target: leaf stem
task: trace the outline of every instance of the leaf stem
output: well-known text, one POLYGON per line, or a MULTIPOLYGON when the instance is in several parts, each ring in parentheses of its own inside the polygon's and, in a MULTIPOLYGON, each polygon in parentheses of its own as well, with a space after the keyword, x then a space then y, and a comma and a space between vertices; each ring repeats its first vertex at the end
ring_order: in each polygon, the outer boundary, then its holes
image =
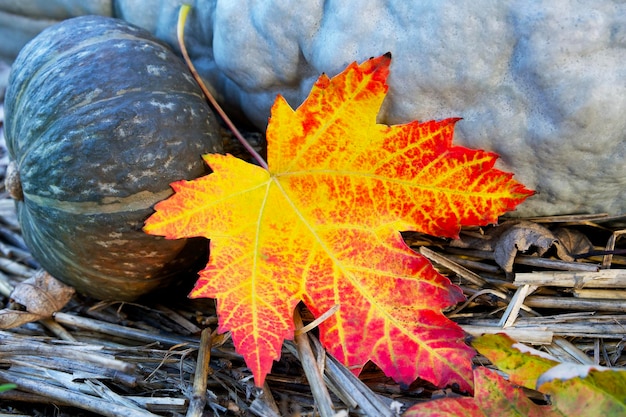
POLYGON ((221 107, 206 86, 198 73, 189 56, 184 41, 184 29, 187 17, 191 8, 188 4, 184 4, 180 7, 177 25, 177 37, 179 46, 184 59, 192 75, 213 107, 236 137, 243 146, 264 169, 269 170, 267 163, 261 156, 247 141, 221 107))

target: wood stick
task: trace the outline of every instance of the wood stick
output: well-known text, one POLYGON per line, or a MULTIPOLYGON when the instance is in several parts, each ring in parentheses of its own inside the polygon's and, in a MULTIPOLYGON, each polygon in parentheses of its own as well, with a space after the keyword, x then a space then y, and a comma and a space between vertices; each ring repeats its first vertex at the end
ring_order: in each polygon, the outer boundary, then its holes
POLYGON ((470 325, 460 325, 464 330, 473 335, 478 335, 482 333, 496 333, 502 331, 518 341, 524 341, 524 334, 528 334, 528 343, 532 343, 531 340, 536 333, 537 338, 542 333, 548 333, 561 336, 613 339, 622 339, 624 335, 624 329, 626 326, 626 319, 622 316, 603 316, 597 318, 593 317, 586 318, 573 315, 570 317, 539 317, 519 318, 515 325, 504 330, 497 326, 497 320, 476 320, 470 325), (516 337, 516 333, 520 334, 520 337, 516 337))
POLYGON ((63 328, 60 324, 51 318, 49 317, 38 321, 60 339, 71 342, 78 342, 65 328, 63 328))
MULTIPOLYGON (((609 252, 613 251, 615 248, 615 244, 618 238, 623 235, 626 234, 626 230, 615 230, 607 242, 605 250, 609 252)), ((612 261, 613 255, 609 253, 603 257, 602 264, 602 269, 609 269, 612 261)))
POLYGON ((11 284, 7 275, 1 272, 0 273, 0 295, 1 295, 9 299, 14 288, 11 284))
POLYGON ((392 417, 396 415, 388 405, 384 403, 379 395, 372 395, 372 391, 350 371, 333 357, 327 354, 326 367, 326 373, 333 382, 334 387, 342 387, 344 395, 351 397, 353 402, 357 404, 361 412, 360 414, 369 417, 392 417))
POLYGON ((32 380, 24 376, 16 375, 9 371, 4 370, 0 370, 0 379, 17 384, 20 390, 26 391, 49 398, 53 401, 57 401, 81 409, 85 410, 108 417, 159 417, 152 413, 122 406, 90 395, 74 392, 37 380, 32 380))
POLYGON ((20 263, 4 258, 0 258, 0 269, 10 274, 16 275, 22 277, 28 278, 34 273, 34 269, 27 267, 20 263))
POLYGON ((563 215, 531 217, 525 219, 531 221, 538 223, 580 223, 584 224, 589 222, 593 222, 603 220, 609 220, 612 218, 606 213, 601 213, 597 214, 585 214, 563 215))
POLYGON ((525 285, 518 289, 512 299, 500 320, 499 326, 503 328, 511 327, 517 318, 527 296, 536 290, 537 286, 525 285))
POLYGON ((528 285, 580 288, 626 288, 626 270, 622 269, 605 269, 597 271, 549 271, 526 273, 516 273, 514 283, 516 286, 528 285))
POLYGON ((278 405, 275 400, 270 387, 267 380, 264 383, 263 388, 261 394, 257 396, 256 400, 263 401, 266 405, 280 415, 280 411, 278 405))
POLYGON ((170 413, 175 412, 184 412, 187 407, 187 400, 184 398, 160 397, 156 397, 124 396, 129 400, 141 405, 143 407, 152 412, 166 412, 170 413))
POLYGON ((593 299, 609 299, 626 300, 626 290, 612 289, 575 289, 571 291, 574 296, 575 297, 593 299))
POLYGON ((594 361, 590 357, 566 339, 560 336, 554 338, 553 344, 558 346, 561 348, 577 361, 583 364, 588 364, 592 365, 594 361))
MULTIPOLYGON (((518 255, 515 258, 515 263, 520 264, 548 269, 572 271, 587 271, 591 272, 600 270, 598 265, 578 262, 571 262, 559 260, 543 258, 529 255, 518 255)), ((475 257, 481 259, 485 259, 494 260, 494 253, 490 251, 461 249, 450 247, 445 250, 451 253, 462 255, 475 257)))
POLYGON ((470 282, 481 288, 488 286, 488 284, 482 277, 466 268, 454 262, 442 255, 423 246, 419 250, 420 254, 421 254, 430 260, 454 272, 470 282))
POLYGON ((610 300, 588 299, 569 297, 530 296, 526 298, 525 304, 530 307, 537 308, 543 308, 588 311, 626 312, 626 300, 610 300))
POLYGON ((212 341, 211 328, 204 328, 201 333, 200 345, 198 355, 194 377, 193 388, 193 392, 188 410, 187 409, 186 417, 202 417, 207 400, 206 396, 208 375, 210 371, 210 366, 209 366, 212 341))
MULTIPOLYGON (((333 417, 335 413, 331 398, 323 379, 322 370, 318 368, 317 363, 309 342, 308 333, 295 334, 295 342, 298 354, 305 374, 309 383, 310 387, 321 417, 333 417)), ((294 321, 296 329, 303 329, 303 323, 298 308, 294 313, 294 321)))
POLYGON ((168 345, 186 344, 192 347, 198 347, 198 338, 185 337, 174 335, 165 335, 118 325, 88 318, 73 315, 61 312, 57 312, 53 316, 55 320, 62 324, 101 333, 130 339, 147 343, 159 342, 168 345))
POLYGON ((188 320, 176 311, 175 311, 164 305, 160 304, 155 307, 167 315, 167 317, 173 321, 178 324, 191 334, 201 333, 203 330, 188 320))
MULTIPOLYGON (((83 362, 78 362, 63 358, 36 356, 15 356, 6 360, 11 366, 11 371, 17 372, 23 368, 25 369, 24 373, 31 373, 36 369, 44 370, 48 377, 44 376, 44 378, 48 378, 52 375, 62 375, 57 373, 58 371, 67 376, 69 372, 91 378, 102 378, 109 379, 122 384, 128 387, 137 387, 137 376, 110 369, 99 367, 83 362)), ((70 381, 76 378, 69 376, 70 381)), ((67 383, 63 384, 68 388, 67 383)))
POLYGON ((493 325, 461 325, 464 331, 475 337, 485 334, 491 334, 504 333, 519 342, 538 345, 551 344, 553 340, 554 333, 544 328, 537 327, 529 329, 510 327, 503 329, 501 327, 493 325))
POLYGON ((257 398, 250 403, 249 411, 260 417, 281 417, 279 413, 274 410, 265 402, 258 398, 257 398))
POLYGON ((111 355, 86 351, 79 345, 74 346, 68 345, 50 345, 33 341, 29 342, 5 341, 0 346, 0 357, 4 358, 9 357, 16 357, 39 356, 43 358, 65 358, 74 361, 78 363, 83 362, 89 363, 108 369, 126 373, 132 372, 136 369, 134 365, 116 359, 111 355))

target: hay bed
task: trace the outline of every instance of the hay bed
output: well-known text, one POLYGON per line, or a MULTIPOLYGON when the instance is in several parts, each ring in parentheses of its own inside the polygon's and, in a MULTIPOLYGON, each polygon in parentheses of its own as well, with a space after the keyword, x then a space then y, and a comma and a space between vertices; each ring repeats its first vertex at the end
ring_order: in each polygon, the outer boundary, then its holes
MULTIPOLYGON (((0 394, 0 415, 111 416, 319 416, 324 388, 336 410, 349 410, 349 415, 394 416, 416 402, 457 394, 451 389, 438 389, 420 380, 404 388, 384 376, 374 365, 367 365, 359 379, 329 356, 325 356, 313 331, 284 344, 281 361, 275 364, 263 390, 256 389, 250 374, 228 338, 214 333, 217 321, 212 300, 190 300, 185 297, 189 282, 167 295, 157 295, 137 303, 101 302, 78 295, 54 317, 0 332, 0 383, 15 383, 19 388, 0 394), (307 379, 306 375, 315 374, 316 364, 324 368, 324 377, 307 379)), ((601 215, 530 219, 536 224, 573 231, 588 237, 594 249, 569 261, 558 260, 554 248, 540 256, 530 253, 515 256, 514 274, 506 274, 494 261, 494 251, 479 249, 487 228, 464 229, 463 237, 474 238, 474 244, 465 248, 453 247, 449 241, 416 234, 405 234, 406 241, 428 258, 444 274, 463 289, 469 301, 446 313, 471 335, 504 331, 519 341, 529 343, 565 361, 623 367, 626 361, 623 352, 626 329, 626 260, 620 238, 625 218, 609 218, 601 215)), ((21 237, 12 201, 0 186, 0 295, 4 306, 11 306, 10 293, 15 286, 39 270, 21 237)), ((4 178, 7 159, 3 142, 0 149, 0 179, 4 178)), ((305 323, 311 321, 305 309, 300 310, 305 323)), ((484 358, 476 357, 476 364, 487 364, 484 358)), ((0 105, 0 131, 3 115, 0 105)), ((529 391, 531 398, 542 398, 529 391)))

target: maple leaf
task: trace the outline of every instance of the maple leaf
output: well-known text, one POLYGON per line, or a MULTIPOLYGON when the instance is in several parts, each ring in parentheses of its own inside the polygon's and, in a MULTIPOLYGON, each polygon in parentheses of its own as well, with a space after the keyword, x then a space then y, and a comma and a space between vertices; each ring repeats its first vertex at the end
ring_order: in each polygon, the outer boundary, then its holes
POLYGON ((459 397, 443 398, 417 404, 411 407, 404 413, 402 417, 457 417, 461 416, 474 417, 556 417, 564 416, 549 406, 536 404, 531 401, 520 387, 515 386, 492 370, 485 367, 479 367, 474 370, 475 392, 474 397, 459 397))
POLYGON ((472 345, 476 350, 487 358, 496 366, 508 375, 511 382, 525 387, 531 389, 536 389, 537 385, 537 381, 540 376, 559 363, 555 358, 544 352, 539 351, 517 342, 509 336, 505 334, 485 334, 472 340, 472 345))
MULTIPOLYGON (((549 395, 551 405, 550 409, 559 415, 576 416, 626 416, 626 370, 622 368, 604 368, 599 366, 568 363, 559 363, 556 359, 545 353, 516 342, 505 334, 495 334, 493 335, 483 335, 473 340, 472 345, 495 365, 509 376, 510 381, 549 395)), ((487 392, 480 394, 488 397, 493 394, 487 392)))
POLYGON ((268 170, 227 155, 205 154, 204 158, 214 173, 196 180, 172 183, 175 195, 155 206, 156 213, 147 220, 144 231, 170 238, 203 236, 210 239, 210 259, 189 296, 216 298, 220 332, 231 331, 235 347, 252 370, 257 386, 262 384, 285 339, 293 339, 294 327, 292 315, 298 302, 303 301, 316 317, 338 304, 340 309, 320 326, 320 339, 328 351, 356 372, 370 359, 396 381, 407 384, 420 377, 440 386, 457 384, 461 390, 472 391, 471 348, 463 344, 464 331, 442 314, 442 310, 463 300, 463 292, 406 245, 399 231, 417 231, 445 237, 456 237, 462 225, 482 225, 495 222, 498 216, 513 208, 531 194, 508 173, 493 168, 497 155, 451 145, 455 119, 389 126, 376 123, 376 117, 387 90, 386 82, 391 58, 389 54, 353 65, 332 79, 322 74, 305 101, 295 112, 280 95, 274 103, 267 132, 268 170))

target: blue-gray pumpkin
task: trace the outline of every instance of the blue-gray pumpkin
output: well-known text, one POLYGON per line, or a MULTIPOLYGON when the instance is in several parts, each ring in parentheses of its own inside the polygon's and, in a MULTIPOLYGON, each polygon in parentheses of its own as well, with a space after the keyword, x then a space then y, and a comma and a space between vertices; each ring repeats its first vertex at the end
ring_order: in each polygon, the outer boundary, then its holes
POLYGON ((201 154, 221 151, 221 142, 216 121, 199 88, 178 56, 144 30, 117 19, 98 16, 85 16, 64 21, 43 31, 22 50, 13 65, 5 102, 5 132, 7 145, 15 172, 18 216, 26 242, 36 258, 49 273, 86 294, 103 299, 131 300, 192 270, 207 242, 189 240, 168 240, 143 233, 141 229, 154 204, 171 195, 170 182, 194 178, 206 173, 201 154))

